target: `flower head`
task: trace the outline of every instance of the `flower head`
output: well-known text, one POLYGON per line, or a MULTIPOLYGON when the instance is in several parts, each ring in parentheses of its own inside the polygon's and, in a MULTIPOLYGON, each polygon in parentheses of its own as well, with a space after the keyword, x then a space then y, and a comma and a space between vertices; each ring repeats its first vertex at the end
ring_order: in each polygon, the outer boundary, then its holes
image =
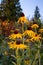
POLYGON ((30 27, 33 28, 37 28, 40 27, 36 24, 34 24, 30 27))
POLYGON ((17 38, 21 38, 22 40, 22 34, 18 33, 19 34, 11 34, 9 37, 9 39, 13 39, 13 40, 17 38))
POLYGON ((23 34, 24 36, 28 35, 30 38, 36 35, 36 33, 31 30, 26 30, 23 34))
POLYGON ((21 44, 17 44, 16 42, 11 43, 13 42, 8 43, 8 44, 11 49, 16 49, 14 48, 21 49, 26 49, 28 47, 26 45, 19 43, 21 44))
POLYGON ((39 29, 39 32, 42 33, 43 33, 43 29, 39 29))
POLYGON ((35 41, 40 41, 41 40, 41 36, 39 35, 35 36, 30 40, 35 41))
POLYGON ((23 23, 28 24, 29 23, 26 17, 24 16, 22 17, 20 17, 18 21, 18 23, 25 24, 23 23))

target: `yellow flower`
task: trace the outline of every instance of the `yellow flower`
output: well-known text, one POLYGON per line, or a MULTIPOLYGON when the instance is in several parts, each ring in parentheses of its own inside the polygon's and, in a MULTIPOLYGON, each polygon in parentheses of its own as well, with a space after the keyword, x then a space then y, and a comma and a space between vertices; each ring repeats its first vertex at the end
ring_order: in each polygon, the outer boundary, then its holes
POLYGON ((23 33, 23 36, 29 35, 27 36, 32 37, 36 35, 36 33, 31 30, 27 30, 23 33))
POLYGON ((43 33, 43 29, 39 29, 39 32, 42 33, 43 33))
POLYGON ((21 44, 17 44, 16 42, 11 43, 13 42, 9 42, 8 44, 11 49, 16 49, 14 48, 21 49, 26 49, 28 47, 26 45, 19 43, 21 44))
POLYGON ((30 40, 35 41, 40 41, 41 40, 41 36, 39 35, 35 36, 30 40))
POLYGON ((22 17, 20 17, 18 21, 18 23, 24 24, 24 23, 28 24, 29 23, 26 17, 24 16, 22 17))
POLYGON ((28 47, 26 45, 22 44, 19 45, 20 49, 26 49, 28 47))
POLYGON ((8 44, 11 49, 17 48, 16 47, 16 46, 15 42, 11 43, 13 42, 9 42, 8 44))
POLYGON ((33 28, 37 28, 40 27, 36 24, 34 24, 30 27, 33 28))
POLYGON ((9 39, 13 39, 13 40, 17 38, 21 38, 22 40, 22 34, 18 33, 19 34, 11 34, 9 37, 9 39))

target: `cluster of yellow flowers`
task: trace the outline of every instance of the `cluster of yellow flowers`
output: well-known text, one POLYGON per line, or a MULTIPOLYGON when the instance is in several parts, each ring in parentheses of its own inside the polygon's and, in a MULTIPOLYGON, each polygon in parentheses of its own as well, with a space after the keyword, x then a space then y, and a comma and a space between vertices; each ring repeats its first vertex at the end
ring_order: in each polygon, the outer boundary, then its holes
MULTIPOLYGON (((24 36, 24 41, 27 42, 33 41, 37 41, 41 40, 41 36, 37 34, 37 33, 31 30, 25 30, 22 34, 20 33, 14 34, 16 33, 11 34, 9 37, 9 39, 14 39, 12 40, 19 39, 23 39, 24 36), (28 36, 28 38, 26 40, 25 37, 28 36)), ((8 44, 11 49, 19 48, 17 49, 24 49, 28 47, 29 46, 22 44, 24 43, 17 44, 17 42, 16 41, 12 42, 14 43, 10 42, 8 44)), ((21 17, 20 17, 18 21, 18 23, 20 23, 24 24, 24 23, 28 24, 29 23, 25 16, 21 17)), ((40 27, 36 24, 34 24, 30 27, 33 28, 38 28, 40 27)), ((43 32, 43 29, 38 30, 41 32, 43 32)))
MULTIPOLYGON (((19 30, 19 26, 15 29, 14 33, 11 33, 8 38, 11 40, 12 38, 12 41, 8 42, 9 49, 10 49, 14 50, 14 48, 16 52, 15 52, 17 56, 16 58, 18 59, 19 55, 19 54, 18 50, 22 50, 23 51, 22 56, 25 56, 24 54, 26 53, 26 58, 28 55, 28 58, 30 54, 27 54, 30 52, 31 54, 30 50, 31 52, 31 47, 33 52, 34 48, 33 46, 34 46, 36 45, 35 44, 38 45, 39 44, 40 45, 39 41, 40 42, 41 42, 42 36, 39 35, 42 35, 38 33, 41 32, 39 33, 43 33, 43 29, 39 29, 39 27, 38 24, 33 24, 29 26, 29 25, 27 25, 28 24, 29 24, 29 22, 24 15, 23 17, 22 17, 20 17, 17 23, 18 24, 23 24, 20 28, 19 30), (24 31, 25 25, 24 27, 25 23, 27 27, 24 31), (39 32, 36 32, 37 30, 38 28, 39 30, 39 32), (34 31, 35 29, 36 31, 34 31), (34 43, 35 43, 34 45, 33 43, 34 43), (29 30, 29 28, 30 28, 30 29, 29 30), (21 30, 20 31, 20 29, 21 29, 21 30), (21 31, 22 31, 22 32, 21 33, 21 31), (37 42, 38 42, 38 43, 37 44, 37 42), (28 51, 29 51, 29 52, 28 52, 28 51)), ((25 57, 24 60, 24 64, 27 65, 31 65, 29 64, 30 62, 30 58, 25 60, 25 57)), ((8 52, 4 51, 6 52, 3 54, 8 55, 8 52)), ((13 31, 13 30, 12 29, 12 31, 13 31)), ((35 48, 36 48, 37 47, 35 47, 35 48)), ((19 64, 18 63, 18 65, 19 65, 19 64)))

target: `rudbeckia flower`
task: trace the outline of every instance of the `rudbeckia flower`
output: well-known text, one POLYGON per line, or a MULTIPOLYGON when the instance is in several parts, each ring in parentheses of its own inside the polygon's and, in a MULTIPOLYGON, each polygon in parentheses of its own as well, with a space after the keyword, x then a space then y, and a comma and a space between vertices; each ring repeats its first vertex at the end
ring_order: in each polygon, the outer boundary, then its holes
POLYGON ((9 39, 13 39, 13 40, 17 38, 23 39, 22 38, 22 34, 18 33, 19 34, 11 34, 9 37, 9 39))
POLYGON ((39 35, 35 36, 32 36, 34 37, 30 40, 33 41, 40 41, 41 40, 41 36, 39 35))
POLYGON ((33 28, 38 28, 40 27, 36 24, 34 24, 30 27, 33 28))
POLYGON ((23 33, 23 37, 24 36, 28 35, 30 38, 36 35, 36 33, 31 30, 27 30, 23 33))
POLYGON ((43 33, 43 29, 39 29, 39 32, 42 33, 43 33))
POLYGON ((8 44, 11 49, 16 49, 14 48, 21 49, 26 49, 28 47, 26 45, 19 43, 21 44, 17 44, 16 42, 11 43, 13 42, 9 42, 8 44))
POLYGON ((20 17, 18 21, 18 23, 25 24, 23 23, 28 24, 29 23, 27 18, 24 16, 22 17, 20 17))

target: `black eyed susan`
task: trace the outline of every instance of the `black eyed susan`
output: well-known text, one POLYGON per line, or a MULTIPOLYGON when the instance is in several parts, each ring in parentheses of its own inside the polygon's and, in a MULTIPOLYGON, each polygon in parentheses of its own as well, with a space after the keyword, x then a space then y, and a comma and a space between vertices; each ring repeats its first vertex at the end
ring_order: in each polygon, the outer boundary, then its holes
POLYGON ((31 41, 40 41, 41 40, 41 36, 39 35, 35 36, 34 35, 32 39, 31 37, 31 41))
POLYGON ((24 16, 23 16, 19 18, 18 23, 24 24, 25 22, 25 24, 29 24, 28 19, 24 16))
POLYGON ((23 37, 24 36, 28 35, 30 38, 36 35, 36 33, 31 30, 27 30, 23 33, 23 37))
POLYGON ((21 38, 22 40, 22 34, 18 33, 19 34, 14 34, 14 33, 10 35, 9 38, 9 39, 13 39, 13 40, 17 38, 21 38))
POLYGON ((21 49, 25 49, 29 46, 27 46, 21 43, 18 44, 17 42, 12 42, 14 43, 10 42, 8 44, 11 49, 16 49, 14 48, 21 49))
POLYGON ((43 33, 43 28, 38 30, 40 31, 38 32, 43 33))
POLYGON ((34 24, 30 27, 33 28, 38 28, 40 27, 36 24, 34 24))

